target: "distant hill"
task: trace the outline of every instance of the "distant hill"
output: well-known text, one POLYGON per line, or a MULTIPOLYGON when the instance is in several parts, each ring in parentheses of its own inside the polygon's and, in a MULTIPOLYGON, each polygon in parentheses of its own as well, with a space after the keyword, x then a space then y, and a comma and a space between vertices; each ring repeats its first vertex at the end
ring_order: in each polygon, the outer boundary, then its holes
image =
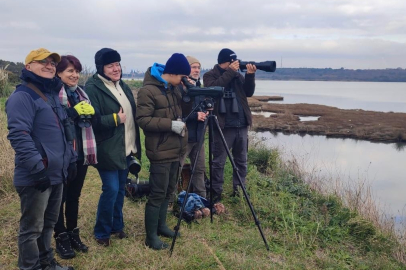
POLYGON ((359 81, 382 82, 406 82, 406 69, 399 68, 395 69, 373 69, 363 70, 359 69, 355 70, 342 68, 338 69, 324 68, 326 69, 310 68, 277 68, 274 73, 269 73, 261 71, 257 71, 256 78, 260 79, 279 80, 292 80, 315 81, 359 81))
MULTIPOLYGON (((277 68, 275 72, 270 73, 258 70, 256 76, 257 79, 275 80, 283 80, 320 81, 359 81, 382 82, 406 82, 406 69, 399 68, 393 69, 346 69, 342 68, 338 69, 326 68, 277 68)), ((16 63, 0 60, 0 67, 4 67, 8 64, 7 70, 19 76, 22 68, 24 68, 24 63, 16 63)), ((131 74, 123 74, 123 78, 144 78, 144 73, 133 73, 131 74)), ((211 69, 202 69, 201 76, 202 78, 204 73, 211 69)))

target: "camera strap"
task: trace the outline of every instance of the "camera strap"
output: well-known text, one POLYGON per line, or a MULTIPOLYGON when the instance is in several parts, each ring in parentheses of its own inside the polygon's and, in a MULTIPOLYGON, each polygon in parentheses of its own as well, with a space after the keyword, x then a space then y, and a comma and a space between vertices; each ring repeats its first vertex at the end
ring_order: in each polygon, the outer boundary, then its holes
MULTIPOLYGON (((57 118, 59 122, 60 125, 65 128, 64 122, 63 121, 58 114, 56 110, 56 104, 46 97, 40 89, 33 84, 29 82, 30 83, 25 83, 23 84, 32 90, 40 96, 47 104, 51 106, 52 110, 57 118)), ((66 133, 68 131, 64 130, 64 133, 65 137, 67 137, 66 133)), ((67 138, 66 138, 67 140, 68 141, 72 141, 67 138)))
POLYGON ((32 90, 40 96, 44 101, 48 103, 48 99, 47 98, 34 84, 30 83, 25 83, 27 84, 23 84, 32 90))
POLYGON ((53 111, 59 120, 60 121, 62 121, 56 111, 56 107, 55 103, 50 101, 43 93, 40 89, 30 82, 23 84, 32 90, 40 96, 46 103, 50 105, 53 111))

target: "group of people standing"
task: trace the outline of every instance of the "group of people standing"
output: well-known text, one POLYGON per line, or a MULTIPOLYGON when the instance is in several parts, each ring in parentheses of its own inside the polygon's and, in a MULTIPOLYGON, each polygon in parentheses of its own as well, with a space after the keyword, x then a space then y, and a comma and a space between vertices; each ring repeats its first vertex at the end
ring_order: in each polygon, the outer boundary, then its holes
MULTIPOLYGON (((102 189, 97 210, 94 237, 99 245, 110 246, 112 236, 121 239, 128 237, 124 230, 123 206, 129 163, 134 158, 141 159, 140 127, 144 130, 146 154, 150 162, 149 177, 150 192, 145 208, 146 246, 156 250, 164 249, 168 247, 158 236, 173 238, 174 232, 165 224, 169 201, 176 188, 180 165, 184 164, 186 156, 190 157, 191 163, 198 162, 197 172, 192 180, 194 192, 205 198, 204 174, 205 168, 204 148, 196 158, 198 141, 204 134, 203 124, 208 114, 202 111, 192 114, 185 123, 184 118, 199 100, 199 96, 184 100, 182 78, 187 77, 188 82, 200 87, 200 62, 196 58, 177 53, 173 54, 165 64, 154 63, 147 71, 136 101, 130 89, 122 79, 121 56, 115 49, 103 48, 95 54, 96 73, 82 86, 78 85, 82 65, 76 57, 71 55, 62 56, 43 48, 32 51, 27 55, 21 77, 22 82, 7 100, 6 107, 10 142, 15 151, 15 162, 14 185, 20 198, 21 214, 18 241, 18 269, 74 269, 70 266, 63 267, 55 260, 51 243, 53 234, 58 255, 65 259, 74 258, 75 252, 87 252, 89 248, 82 242, 78 225, 79 200, 89 164, 97 169, 102 182, 102 189)), ((227 48, 219 52, 218 64, 203 76, 204 86, 222 86, 226 91, 234 93, 235 100, 219 98, 217 102, 225 102, 225 111, 214 110, 229 147, 232 151, 243 185, 247 169, 247 132, 252 119, 246 98, 253 95, 255 88, 255 66, 249 64, 244 78, 238 71, 239 65, 235 53, 227 48), (234 107, 232 102, 237 102, 237 111, 234 107)), ((215 136, 213 192, 217 201, 221 200, 223 182, 223 170, 226 154, 219 137, 215 136)), ((238 190, 239 180, 233 178, 234 196, 238 190)))

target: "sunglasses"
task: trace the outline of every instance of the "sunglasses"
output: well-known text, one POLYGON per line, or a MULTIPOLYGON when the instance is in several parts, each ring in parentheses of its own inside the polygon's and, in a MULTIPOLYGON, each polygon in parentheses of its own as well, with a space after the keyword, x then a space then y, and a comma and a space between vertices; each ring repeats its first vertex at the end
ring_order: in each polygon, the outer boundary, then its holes
POLYGON ((32 61, 32 63, 35 62, 40 64, 44 66, 47 66, 49 63, 52 67, 56 67, 57 65, 58 64, 54 61, 49 61, 46 59, 42 59, 44 60, 38 60, 32 61))

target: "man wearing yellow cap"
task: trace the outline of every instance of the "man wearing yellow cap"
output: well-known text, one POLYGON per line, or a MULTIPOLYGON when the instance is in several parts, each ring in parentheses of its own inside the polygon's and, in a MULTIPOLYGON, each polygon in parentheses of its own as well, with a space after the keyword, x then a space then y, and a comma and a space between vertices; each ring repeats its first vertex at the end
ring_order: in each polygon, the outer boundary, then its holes
POLYGON ((65 112, 59 101, 58 95, 63 83, 57 78, 55 78, 56 66, 60 60, 60 56, 43 48, 29 52, 25 60, 25 67, 22 71, 21 78, 23 83, 19 85, 6 102, 6 109, 9 133, 8 138, 15 152, 14 186, 20 198, 21 214, 18 242, 19 255, 18 262, 19 269, 73 269, 73 267, 63 267, 56 262, 51 246, 51 240, 54 226, 57 221, 62 197, 63 183, 68 177, 74 177, 76 171, 75 162, 77 157, 71 142, 74 136, 65 112))

